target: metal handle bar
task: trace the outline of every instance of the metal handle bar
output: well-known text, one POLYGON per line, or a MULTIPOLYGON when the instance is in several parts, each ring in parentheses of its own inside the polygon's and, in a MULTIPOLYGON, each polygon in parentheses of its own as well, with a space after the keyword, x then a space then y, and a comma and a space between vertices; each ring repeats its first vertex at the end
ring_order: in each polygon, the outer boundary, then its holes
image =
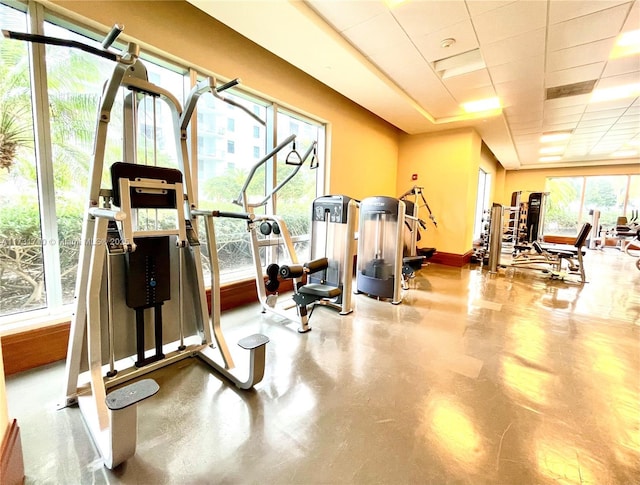
POLYGON ((104 49, 108 49, 122 32, 124 30, 124 26, 120 24, 115 24, 107 35, 103 40, 102 45, 104 49))
POLYGON ((73 40, 56 38, 42 35, 16 32, 2 29, 3 37, 10 39, 26 41, 37 43, 61 46, 66 47, 76 48, 97 56, 102 57, 115 62, 121 62, 123 59, 121 55, 106 50, 102 50, 73 40))
POLYGON ((202 210, 196 209, 191 211, 191 214, 197 216, 230 218, 246 220, 250 221, 254 219, 255 215, 248 213, 232 212, 213 210, 202 210))
POLYGON ((259 117, 249 109, 233 100, 222 97, 219 93, 240 84, 240 79, 237 78, 219 86, 216 86, 216 80, 211 77, 207 77, 195 85, 189 94, 185 103, 185 107, 181 116, 181 120, 180 124, 181 130, 185 130, 189 122, 196 107, 197 102, 201 95, 210 92, 216 98, 228 104, 238 108, 245 112, 260 124, 265 125, 265 121, 259 117))
MULTIPOLYGON (((251 169, 249 174, 242 187, 238 197, 234 200, 232 202, 237 205, 242 205, 243 199, 243 195, 246 191, 250 183, 256 172, 259 168, 287 145, 293 141, 296 137, 296 135, 292 134, 284 140, 273 149, 254 165, 251 169)), ((274 192, 273 190, 272 193, 267 196, 267 198, 271 196, 274 192)), ((297 170, 293 171, 296 172, 297 170)))
POLYGON ((313 150, 316 142, 313 142, 311 146, 307 150, 301 158, 300 163, 292 164, 295 168, 275 187, 259 202, 250 204, 252 208, 260 207, 266 204, 270 197, 274 195, 296 175, 313 150))

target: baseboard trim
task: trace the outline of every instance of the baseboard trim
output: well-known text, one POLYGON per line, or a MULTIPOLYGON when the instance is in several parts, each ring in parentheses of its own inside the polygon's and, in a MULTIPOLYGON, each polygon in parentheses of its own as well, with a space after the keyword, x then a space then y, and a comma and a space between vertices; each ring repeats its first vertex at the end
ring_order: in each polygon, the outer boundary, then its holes
POLYGON ((23 332, 6 335, 2 337, 2 350, 5 374, 9 375, 54 362, 66 358, 70 327, 70 321, 29 330, 23 332))
POLYGON ((4 485, 18 485, 24 483, 24 466, 22 448, 20 434, 20 429, 15 418, 8 426, 4 436, 0 450, 0 483, 4 485))
POLYGON ((473 250, 471 250, 466 253, 461 255, 461 254, 450 253, 438 251, 428 260, 429 263, 433 263, 445 265, 449 266, 462 267, 469 263, 473 254, 473 250))

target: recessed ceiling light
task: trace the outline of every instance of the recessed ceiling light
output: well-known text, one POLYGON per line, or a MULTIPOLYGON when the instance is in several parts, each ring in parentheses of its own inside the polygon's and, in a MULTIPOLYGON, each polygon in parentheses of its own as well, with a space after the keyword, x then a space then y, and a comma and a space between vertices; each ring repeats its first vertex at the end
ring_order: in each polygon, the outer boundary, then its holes
POLYGON ((612 153, 612 156, 619 157, 634 157, 638 155, 638 151, 636 150, 623 150, 612 153))
POLYGON ((549 132, 551 133, 546 133, 541 136, 540 142, 545 143, 565 140, 570 138, 572 134, 571 132, 549 132))
POLYGON ((463 53, 437 60, 433 64, 434 70, 439 74, 442 79, 446 79, 451 77, 473 72, 485 68, 486 66, 479 49, 475 49, 463 53))
POLYGON ((619 36, 613 49, 609 57, 612 59, 634 55, 640 53, 640 29, 623 33, 619 36))
POLYGON ((539 150, 540 155, 541 154, 556 154, 561 153, 565 150, 565 146, 551 146, 547 147, 544 147, 539 150))
POLYGON ((392 9, 403 3, 408 0, 385 0, 385 3, 389 9, 392 9))
POLYGON ((600 102, 640 96, 640 83, 634 83, 625 85, 594 90, 590 102, 600 102))
POLYGON ((464 103, 461 105, 465 112, 470 113, 474 113, 493 110, 500 109, 501 107, 500 101, 498 97, 493 97, 480 100, 464 103))
POLYGON ((560 159, 563 157, 559 156, 546 156, 544 157, 540 157, 539 160, 541 162, 549 162, 562 160, 560 159))

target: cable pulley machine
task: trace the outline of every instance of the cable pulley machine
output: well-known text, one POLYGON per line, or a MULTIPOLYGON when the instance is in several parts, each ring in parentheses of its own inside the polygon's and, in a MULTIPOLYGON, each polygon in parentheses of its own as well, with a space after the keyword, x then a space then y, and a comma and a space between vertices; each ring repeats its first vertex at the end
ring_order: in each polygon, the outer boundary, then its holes
MULTIPOLYGON (((211 77, 199 83, 190 93, 183 112, 177 99, 168 91, 149 82, 146 69, 139 59, 139 47, 131 42, 122 54, 109 50, 123 28, 117 24, 105 38, 100 49, 74 41, 37 35, 3 31, 6 38, 76 48, 113 61, 116 65, 100 99, 94 156, 90 169, 89 198, 84 218, 76 291, 76 309, 72 320, 66 366, 65 396, 61 407, 78 404, 93 439, 107 467, 114 468, 136 453, 137 403, 156 394, 160 388, 152 378, 138 379, 157 369, 195 355, 240 388, 249 389, 261 380, 264 373, 266 337, 257 333, 241 340, 237 344, 250 352, 241 378, 220 327, 219 276, 213 217, 234 217, 252 221, 252 214, 197 210, 195 203, 187 147, 187 128, 200 95, 207 92, 232 105, 238 104, 222 97, 219 93, 237 84, 238 79, 218 87, 211 77), (107 140, 107 131, 116 97, 124 92, 123 113, 123 161, 111 164, 111 188, 101 187, 107 140), (155 158, 157 102, 167 107, 173 121, 177 168, 159 167, 155 158), (153 104, 154 164, 138 163, 137 141, 140 109, 148 98, 153 104), (197 227, 198 219, 204 219, 211 258, 211 317, 208 310, 197 227)), ((250 116, 256 116, 241 106, 250 116)))

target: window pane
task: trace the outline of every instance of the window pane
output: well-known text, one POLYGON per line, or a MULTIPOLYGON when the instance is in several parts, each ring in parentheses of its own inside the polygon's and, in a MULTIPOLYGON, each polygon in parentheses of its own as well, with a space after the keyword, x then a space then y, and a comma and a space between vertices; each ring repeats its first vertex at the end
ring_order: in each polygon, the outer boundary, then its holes
POLYGON ((635 212, 636 220, 633 222, 640 224, 640 175, 631 175, 629 183, 629 190, 626 213, 627 217, 630 221, 633 216, 632 212, 635 212))
POLYGON ((620 176, 609 176, 587 177, 585 185, 584 206, 581 222, 589 222, 591 218, 589 211, 596 210, 600 210, 600 223, 603 227, 608 228, 615 227, 617 218, 623 214, 628 178, 625 174, 620 176))
MULTIPOLYGON (((277 193, 276 208, 276 213, 283 217, 292 236, 300 236, 301 240, 295 244, 298 258, 302 261, 309 258, 309 249, 310 217, 313 200, 317 197, 317 170, 310 170, 311 157, 308 158, 294 178, 277 193)), ((302 158, 314 142, 318 141, 320 131, 324 127, 295 117, 294 115, 279 111, 277 120, 278 132, 278 144, 291 134, 296 134, 296 150, 302 158)), ((277 182, 281 181, 295 168, 284 163, 290 151, 287 147, 278 154, 277 182)))
MULTIPOLYGON (((97 113, 102 86, 112 71, 114 63, 77 49, 47 45, 46 53, 54 181, 60 257, 60 267, 63 303, 68 304, 73 302, 82 228, 83 212, 86 205, 89 169, 92 159, 97 113)), ((45 35, 74 40, 100 48, 99 43, 49 23, 45 23, 45 35)))
MULTIPOLYGON (((266 152, 266 129, 252 117, 241 109, 216 99, 210 93, 200 97, 197 107, 198 115, 198 176, 199 206, 204 209, 213 209, 237 212, 243 210, 230 202, 237 198, 251 168, 266 152), (229 126, 233 126, 233 132, 229 131, 229 126)), ((253 266, 246 222, 234 219, 218 218, 214 220, 217 246, 221 270, 221 280, 226 281, 234 279, 237 275, 251 273, 253 266)), ((267 108, 253 100, 226 93, 223 95, 244 106, 265 121, 267 108)), ((248 193, 259 198, 264 198, 264 169, 257 171, 248 193)), ((203 245, 205 269, 208 273, 208 253, 203 245)), ((200 224, 201 237, 204 242, 203 228, 200 224)))
MULTIPOLYGON (((46 303, 39 205, 38 199, 37 176, 33 134, 28 47, 26 42, 5 40, 0 43, 0 316, 44 307, 46 303)), ((0 4, 0 23, 4 29, 26 32, 27 28, 26 14, 0 4)))
POLYGON ((557 178, 548 178, 546 190, 549 194, 545 215, 543 234, 550 235, 576 235, 578 226, 580 223, 580 208, 584 177, 559 177, 557 178))

